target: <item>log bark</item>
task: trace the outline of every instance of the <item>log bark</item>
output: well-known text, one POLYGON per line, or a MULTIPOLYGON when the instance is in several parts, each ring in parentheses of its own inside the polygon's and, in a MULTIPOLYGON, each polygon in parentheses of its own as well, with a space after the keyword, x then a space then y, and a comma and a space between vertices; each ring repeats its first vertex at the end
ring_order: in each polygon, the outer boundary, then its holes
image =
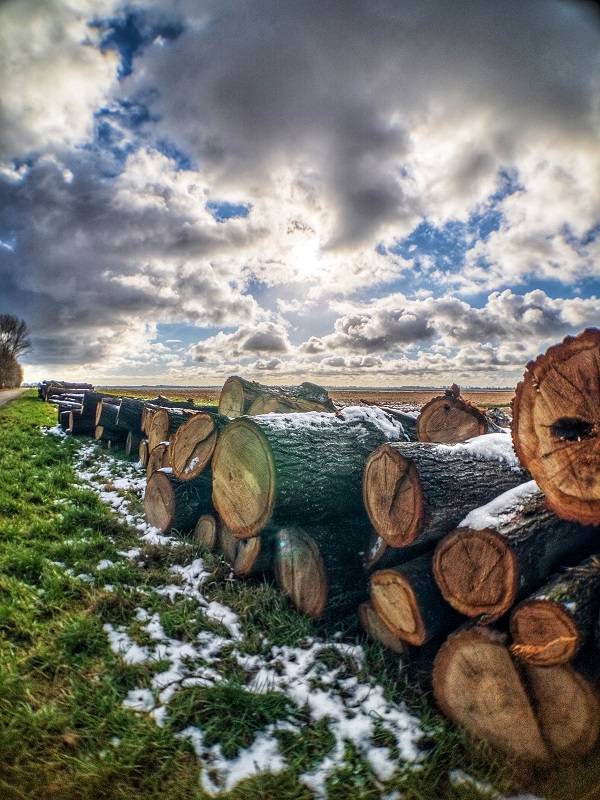
POLYGON ((78 383, 59 381, 43 381, 39 384, 38 393, 43 400, 48 401, 50 398, 59 396, 63 394, 71 393, 75 390, 93 390, 93 385, 85 383, 78 383))
POLYGON ((485 503, 505 491, 527 480, 527 476, 519 466, 510 445, 510 438, 505 434, 493 434, 488 437, 480 437, 473 442, 451 446, 414 442, 387 443, 368 456, 363 479, 363 502, 371 523, 379 535, 392 547, 403 547, 418 542, 434 542, 458 525, 470 510, 485 503))
POLYGON ((395 419, 400 422, 404 430, 405 436, 408 441, 417 441, 417 417, 403 411, 386 406, 380 406, 383 410, 395 419))
POLYGON ((201 412, 192 416, 183 423, 175 433, 171 441, 171 463, 175 476, 182 480, 191 480, 198 476, 211 462, 219 434, 229 422, 228 418, 218 414, 201 412))
POLYGON ((148 479, 156 470, 171 466, 169 465, 169 442, 161 442, 149 451, 149 454, 146 466, 146 475, 148 479))
POLYGON ((69 410, 63 410, 61 411, 59 406, 58 419, 58 423, 60 428, 64 431, 69 430, 71 413, 69 410))
POLYGON ((416 438, 422 442, 432 442, 450 444, 461 442, 486 433, 497 432, 497 428, 486 416, 483 411, 465 400, 460 396, 459 389, 455 385, 441 396, 433 398, 424 405, 418 418, 416 428, 416 438))
POLYGON ((92 435, 95 429, 91 427, 89 417, 87 418, 79 411, 71 411, 69 414, 69 420, 68 424, 70 433, 73 435, 92 435))
POLYGON ((222 389, 219 401, 219 413, 232 418, 247 414, 255 415, 274 412, 285 413, 297 411, 335 411, 335 407, 324 388, 314 384, 305 382, 299 386, 267 386, 236 376, 231 376, 225 383, 222 389))
POLYGON ((125 454, 129 456, 139 458, 139 449, 140 445, 143 440, 142 434, 136 433, 130 430, 129 430, 126 437, 125 444, 125 454))
POLYGON ((96 403, 96 425, 118 427, 117 421, 119 406, 122 399, 115 397, 103 397, 96 403))
POLYGON ((597 546, 597 533, 594 528, 560 519, 546 507, 544 496, 532 481, 498 498, 487 506, 469 514, 457 529, 440 542, 434 554, 434 574, 443 596, 455 609, 469 617, 483 616, 486 621, 498 619, 518 600, 542 585, 553 571, 566 564, 572 564, 591 554, 597 546))
POLYGON ((386 626, 400 639, 414 646, 420 646, 440 635, 457 628, 465 620, 443 598, 433 578, 432 561, 432 553, 427 553, 400 566, 376 571, 370 577, 370 590, 371 604, 386 626))
POLYGON ((394 567, 416 558, 426 552, 431 552, 431 546, 425 542, 399 548, 390 546, 383 538, 373 531, 368 544, 363 556, 363 566, 367 572, 394 567))
POLYGON ((450 720, 464 728, 475 738, 484 740, 493 747, 506 753, 517 760, 534 761, 548 761, 549 755, 524 684, 512 660, 503 635, 489 628, 474 626, 461 629, 450 636, 438 651, 435 659, 432 680, 435 700, 442 711, 450 720))
POLYGON ((275 542, 275 577, 280 590, 289 598, 296 609, 314 619, 337 620, 355 609, 367 597, 367 584, 359 553, 364 539, 358 526, 343 520, 333 525, 324 525, 305 527, 291 526, 282 528, 277 532, 275 542))
POLYGON ((194 481, 181 482, 176 479, 169 468, 163 468, 154 472, 148 479, 144 501, 145 512, 148 523, 156 528, 162 533, 167 533, 172 530, 179 532, 185 532, 193 529, 200 515, 211 512, 211 478, 210 473, 204 473, 194 481))
POLYGON ((219 437, 212 462, 214 480, 213 497, 216 509, 227 527, 239 538, 247 538, 258 534, 267 524, 282 525, 299 519, 308 524, 355 514, 364 519, 360 493, 361 475, 367 455, 387 439, 403 436, 400 426, 377 408, 348 408, 338 414, 292 414, 238 419, 227 426, 219 437))
POLYGON ((118 426, 126 428, 130 432, 139 438, 142 438, 142 418, 145 402, 142 400, 127 397, 123 397, 119 407, 117 419, 118 426))
POLYGON ((556 575, 516 607, 511 613, 510 628, 513 644, 510 650, 521 660, 537 666, 554 666, 572 661, 580 650, 592 641, 600 607, 600 561, 597 555, 576 566, 556 575))
POLYGON ((596 684, 581 670, 569 664, 542 667, 526 664, 524 669, 526 682, 532 699, 542 734, 549 749, 558 756, 568 758, 580 758, 592 752, 598 740, 600 731, 600 701, 596 684))
POLYGON ((375 610, 369 601, 360 604, 358 608, 358 617, 362 628, 367 635, 374 640, 379 642, 386 648, 400 655, 406 655, 408 651, 406 643, 397 637, 387 626, 380 616, 375 610))
POLYGON ((598 452, 600 437, 600 329, 588 329, 576 337, 568 337, 528 364, 523 380, 517 387, 513 405, 513 439, 519 459, 545 493, 548 505, 558 516, 586 524, 600 524, 600 456, 598 452))

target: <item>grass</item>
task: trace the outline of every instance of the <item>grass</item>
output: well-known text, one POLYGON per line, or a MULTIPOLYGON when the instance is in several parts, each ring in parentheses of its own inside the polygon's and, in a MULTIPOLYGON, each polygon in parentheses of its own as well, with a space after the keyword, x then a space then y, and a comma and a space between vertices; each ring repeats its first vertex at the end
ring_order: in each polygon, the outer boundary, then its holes
MULTIPOLYGON (((154 588, 178 581, 169 570, 174 564, 187 564, 201 553, 188 541, 168 550, 139 542, 138 532, 130 528, 90 490, 76 482, 73 466, 79 442, 42 435, 40 426, 55 423, 55 410, 28 395, 0 409, 0 745, 0 797, 4 800, 94 800, 103 797, 119 800, 205 800, 200 781, 202 767, 188 742, 176 735, 189 724, 201 727, 206 747, 219 745, 225 757, 233 757, 270 724, 287 720, 304 725, 301 733, 283 730, 277 733, 280 749, 289 766, 284 773, 249 778, 226 795, 232 800, 308 800, 312 795, 298 778, 329 754, 334 741, 326 719, 314 722, 281 692, 252 693, 245 684, 245 674, 226 646, 218 666, 220 681, 215 685, 182 688, 169 700, 167 723, 160 728, 149 715, 122 706, 128 691, 150 686, 154 676, 166 667, 161 661, 127 664, 112 652, 103 625, 121 626, 142 646, 153 645, 147 631, 136 617, 137 608, 157 615, 166 635, 187 644, 205 632, 224 634, 222 626, 205 615, 193 600, 157 594, 154 588), (140 556, 131 562, 118 552, 140 546, 140 556), (107 569, 97 570, 99 561, 113 561, 107 569)), ((364 759, 348 745, 344 766, 327 782, 330 800, 375 800, 397 789, 403 800, 480 800, 490 796, 472 784, 452 786, 447 773, 457 768, 508 793, 516 780, 551 800, 595 798, 592 787, 600 774, 597 759, 547 775, 517 775, 511 767, 440 718, 424 692, 398 673, 397 659, 377 645, 360 639, 366 650, 366 666, 357 677, 373 674, 391 699, 407 701, 427 732, 429 753, 418 769, 408 765, 381 789, 364 759)), ((205 562, 212 572, 203 592, 209 598, 231 607, 239 616, 245 637, 238 650, 253 654, 273 645, 295 645, 316 633, 314 625, 293 611, 268 582, 233 583, 223 562, 207 555, 205 562)), ((357 669, 332 648, 322 656, 326 667, 338 666, 351 676, 357 669)), ((389 747, 389 736, 382 728, 376 743, 389 747)), ((345 640, 358 636, 350 622, 345 632, 345 640)), ((333 631, 319 628, 318 634, 327 638, 333 631)), ((115 474, 125 465, 116 461, 115 474)))

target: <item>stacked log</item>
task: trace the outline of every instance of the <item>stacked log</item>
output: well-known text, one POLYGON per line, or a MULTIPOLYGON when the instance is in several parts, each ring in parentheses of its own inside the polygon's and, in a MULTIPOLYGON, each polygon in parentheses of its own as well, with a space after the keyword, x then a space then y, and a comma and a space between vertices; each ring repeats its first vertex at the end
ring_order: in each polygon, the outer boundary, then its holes
POLYGON ((180 532, 189 532, 193 529, 201 515, 210 512, 212 508, 211 497, 211 475, 205 472, 193 481, 179 481, 173 474, 171 468, 162 468, 153 472, 148 479, 144 500, 145 515, 148 523, 163 533, 168 533, 173 530, 180 532))
POLYGON ((176 476, 181 480, 192 480, 207 468, 211 462, 219 434, 229 422, 229 418, 216 413, 199 412, 186 419, 174 434, 171 444, 171 465, 176 476))
POLYGON ((373 607, 371 602, 365 601, 359 605, 357 613, 360 624, 363 630, 370 638, 381 643, 386 649, 404 657, 408 652, 408 648, 406 643, 395 635, 387 626, 380 616, 373 607))
POLYGON ((236 376, 231 376, 225 383, 221 391, 218 410, 220 414, 231 418, 235 418, 245 414, 256 415, 276 412, 281 413, 316 411, 335 412, 335 407, 324 388, 315 384, 306 382, 298 386, 268 386, 236 376))
POLYGON ((432 399, 422 407, 416 425, 416 440, 423 442, 432 442, 448 444, 455 444, 488 433, 494 433, 502 430, 484 412, 460 396, 460 388, 454 383, 443 395, 432 399))
POLYGON ((41 381, 38 387, 38 395, 43 401, 48 401, 53 397, 57 397, 67 393, 71 393, 75 390, 94 390, 93 384, 52 380, 50 381, 41 381))
POLYGON ((168 441, 157 444, 152 450, 149 451, 146 466, 146 473, 147 477, 151 476, 153 472, 159 469, 170 466, 170 461, 169 456, 170 446, 168 441))

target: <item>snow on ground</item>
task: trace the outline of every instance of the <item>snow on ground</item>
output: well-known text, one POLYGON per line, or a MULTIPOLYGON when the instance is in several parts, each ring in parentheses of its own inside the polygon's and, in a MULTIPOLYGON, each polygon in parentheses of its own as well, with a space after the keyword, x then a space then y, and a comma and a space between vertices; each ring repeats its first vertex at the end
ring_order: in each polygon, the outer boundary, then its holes
MULTIPOLYGON (((265 638, 259 653, 248 652, 239 618, 231 609, 206 597, 202 589, 210 574, 199 557, 186 564, 169 567, 174 580, 152 590, 167 599, 184 598, 197 602, 200 615, 222 625, 222 634, 203 629, 191 643, 168 637, 157 614, 139 606, 132 621, 146 634, 144 646, 137 643, 127 626, 104 625, 111 649, 127 664, 156 663, 157 669, 149 686, 132 689, 123 700, 123 706, 137 713, 150 713, 158 725, 163 725, 169 716, 169 704, 178 691, 193 686, 214 686, 224 681, 218 669, 223 658, 234 659, 244 671, 247 691, 258 694, 274 690, 288 697, 313 722, 326 719, 335 742, 332 749, 311 772, 300 777, 317 798, 326 797, 326 781, 344 762, 346 744, 351 742, 371 767, 382 787, 400 767, 421 762, 426 756, 418 745, 424 736, 418 719, 409 713, 404 704, 393 703, 385 698, 383 687, 372 681, 360 681, 357 676, 364 662, 363 647, 338 640, 326 641, 314 638, 292 646, 270 646, 265 638), (374 737, 384 729, 392 736, 393 747, 376 746, 374 737), (331 653, 337 655, 337 666, 331 666, 331 653)), ((235 758, 226 758, 219 745, 206 746, 202 729, 189 725, 177 734, 190 742, 203 767, 201 781, 205 791, 214 795, 232 788, 242 780, 265 771, 275 773, 287 769, 276 735, 283 730, 301 733, 303 726, 292 717, 262 729, 248 748, 241 749, 235 758)), ((177 543, 177 539, 160 535, 135 512, 127 496, 143 497, 145 478, 139 466, 116 459, 92 443, 80 448, 76 468, 78 477, 139 534, 141 546, 148 543, 167 548, 177 543)), ((123 560, 138 561, 142 550, 138 546, 119 553, 123 560)), ((101 571, 108 566, 106 559, 96 566, 101 571)))

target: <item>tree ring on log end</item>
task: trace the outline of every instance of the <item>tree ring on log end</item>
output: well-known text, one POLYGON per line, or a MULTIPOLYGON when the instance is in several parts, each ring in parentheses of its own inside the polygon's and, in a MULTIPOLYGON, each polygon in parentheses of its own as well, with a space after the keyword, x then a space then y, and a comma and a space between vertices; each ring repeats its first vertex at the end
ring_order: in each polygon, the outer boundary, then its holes
POLYGON ((154 472, 148 479, 144 499, 145 516, 148 524, 155 527, 162 533, 169 531, 171 527, 175 511, 175 498, 172 485, 167 475, 159 470, 154 472))
POLYGON ((221 392, 218 409, 220 414, 230 417, 238 417, 244 413, 245 394, 243 385, 240 380, 235 377, 231 377, 226 380, 221 392))
POLYGON ((528 364, 523 381, 518 385, 513 403, 513 442, 520 461, 536 481, 545 495, 548 506, 560 517, 586 524, 600 524, 600 330, 590 329, 575 337, 567 337, 563 342, 552 347, 535 361, 528 364))
POLYGON ((215 517, 211 514, 205 514, 200 516, 194 529, 193 537, 196 543, 203 547, 207 550, 211 552, 215 550, 217 543, 217 523, 215 517))
POLYGON ((201 474, 212 458, 217 440, 217 429, 212 415, 208 413, 199 413, 190 417, 190 419, 179 427, 172 440, 170 457, 173 470, 176 477, 181 480, 190 480, 201 474))
POLYGON ((370 455, 367 460, 363 476, 363 502, 372 525, 384 541, 392 547, 401 547, 412 543, 421 534, 424 518, 424 498, 420 479, 415 465, 390 446, 384 445, 370 455))
POLYGON ((485 616, 489 622, 503 615, 514 603, 517 591, 518 571, 516 557, 501 536, 491 529, 477 530, 460 528, 440 541, 434 553, 433 568, 436 581, 446 601, 456 610, 469 617, 485 616))
POLYGON ((482 412, 474 406, 460 398, 441 396, 432 399, 423 407, 417 420, 417 437, 419 441, 452 444, 460 442, 486 433, 487 429, 486 419, 482 412))
POLYGON ((258 534, 270 520, 274 507, 276 479, 274 462, 271 449, 261 429, 248 418, 237 420, 225 428, 218 440, 212 462, 213 490, 213 502, 226 527, 238 538, 249 538, 258 534))
POLYGON ((275 577, 280 590, 290 599, 295 608, 310 617, 315 619, 322 616, 326 606, 328 594, 328 586, 326 570, 318 547, 312 538, 299 528, 284 528, 276 534, 275 577))
POLYGON ((386 626, 401 639, 416 646, 422 645, 426 639, 426 632, 416 597, 410 584, 396 571, 383 569, 373 574, 371 578, 371 599, 374 608, 386 626))
POLYGON ((511 650, 514 655, 527 663, 539 666, 552 666, 562 664, 572 660, 580 646, 581 638, 577 625, 571 614, 560 604, 549 600, 536 599, 523 602, 512 613, 510 623, 511 636, 513 641, 511 650))
POLYGON ((385 624, 380 616, 373 608, 370 602, 364 602, 358 608, 358 616, 361 626, 367 635, 373 639, 380 642, 385 648, 402 655, 407 654, 407 647, 406 643, 397 637, 385 624))

